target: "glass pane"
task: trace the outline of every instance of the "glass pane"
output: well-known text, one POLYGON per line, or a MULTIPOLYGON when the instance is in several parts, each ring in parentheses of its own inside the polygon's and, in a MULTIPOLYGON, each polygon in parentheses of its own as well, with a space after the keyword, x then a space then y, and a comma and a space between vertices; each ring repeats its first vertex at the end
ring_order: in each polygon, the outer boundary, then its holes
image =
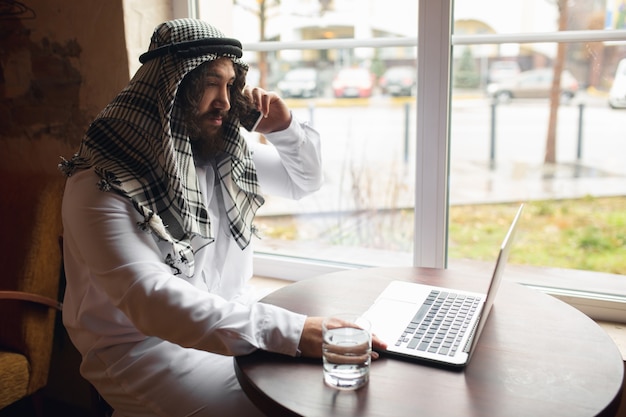
MULTIPOLYGON (((626 87, 621 74, 626 65, 626 42, 605 42, 535 43, 458 45, 454 47, 453 86, 450 138, 450 200, 449 255, 451 263, 464 258, 490 261, 495 258, 498 246, 520 201, 528 202, 518 243, 511 255, 511 263, 593 270, 625 274, 626 260, 623 255, 626 244, 626 146, 622 128, 626 103, 626 87), (552 81, 560 69, 560 83, 552 81)), ((455 0, 455 34, 506 32, 552 32, 558 30, 559 14, 554 1, 506 1, 506 10, 498 9, 501 2, 488 2, 498 11, 480 12, 480 3, 467 0, 455 0), (525 21, 526 12, 510 12, 540 6, 545 10, 536 16, 551 16, 538 27, 539 19, 531 24, 525 21)), ((566 25, 563 30, 576 30, 624 27, 623 9, 612 1, 568 2, 566 25)))
POLYGON ((415 126, 416 122, 415 101, 416 80, 415 47, 400 55, 394 52, 395 60, 389 65, 384 57, 393 53, 388 48, 349 50, 300 50, 298 59, 288 60, 282 58, 282 53, 273 54, 268 64, 274 68, 268 88, 279 92, 298 119, 309 121, 321 133, 325 181, 321 190, 299 202, 268 196, 266 203, 259 211, 256 224, 261 231, 262 239, 254 244, 257 251, 359 264, 411 264, 414 192, 413 179, 415 126))
MULTIPOLYGON (((563 42, 548 38, 559 30, 565 33, 624 29, 622 0, 513 0, 499 3, 491 0, 456 0, 454 4, 454 35, 450 140, 450 206, 449 260, 465 258, 493 260, 500 241, 519 201, 530 201, 512 262, 599 270, 626 273, 623 256, 615 254, 624 249, 626 180, 621 120, 625 110, 619 109, 626 97, 621 91, 618 64, 626 55, 625 41, 563 42), (555 88, 554 108, 542 84, 549 83, 559 62, 562 90, 555 88), (491 43, 462 41, 476 35, 504 37, 491 43), (501 88, 518 74, 522 78, 515 92, 501 88), (532 41, 510 41, 517 35, 536 35, 532 41), (554 146, 548 146, 548 131, 554 132, 554 146), (484 211, 493 203, 498 211, 484 211), (549 243, 545 248, 528 242, 549 243)), ((265 237, 255 247, 260 251, 367 265, 412 264, 416 116, 414 88, 408 97, 395 97, 392 90, 384 86, 384 70, 393 66, 416 65, 417 2, 402 0, 238 0, 235 5, 228 0, 219 0, 233 9, 232 34, 246 43, 281 41, 279 50, 247 51, 244 58, 251 63, 249 82, 282 92, 297 117, 310 120, 324 137, 325 183, 321 192, 297 202, 269 198, 257 220, 265 237), (359 67, 373 74, 372 91, 364 97, 336 97, 332 83, 341 68, 359 67), (376 47, 356 45, 330 47, 292 46, 300 41, 333 40, 369 41, 377 38, 398 39, 397 47, 376 47)), ((209 13, 215 2, 200 1, 200 14, 209 13)))
MULTIPOLYGON (((626 28, 624 17, 625 13, 622 0, 584 0, 580 1, 562 0, 513 0, 503 1, 481 0, 454 0, 455 35, 462 35, 525 33, 542 33, 556 31, 559 27, 559 20, 562 14, 564 25, 560 30, 576 31, 583 30, 622 29, 626 28)), ((498 47, 504 52, 510 53, 523 46, 518 44, 511 44, 498 47)))
MULTIPOLYGON (((255 250, 259 252, 361 265, 410 265, 412 261, 413 233, 414 177, 416 122, 416 49, 414 41, 412 45, 375 48, 354 46, 309 49, 283 48, 264 52, 247 51, 243 58, 251 65, 248 82, 280 93, 299 120, 307 120, 321 133, 325 183, 320 191, 298 202, 267 195, 266 203, 258 212, 255 222, 262 239, 255 241, 255 250)), ((232 35, 248 44, 262 40, 289 43, 300 41, 399 38, 416 37, 417 3, 395 0, 385 2, 356 0, 328 1, 311 0, 273 1, 241 0, 233 6, 232 35)), ((200 2, 200 16, 210 12, 211 2, 200 2)), ((249 140, 264 140, 254 134, 249 140)))

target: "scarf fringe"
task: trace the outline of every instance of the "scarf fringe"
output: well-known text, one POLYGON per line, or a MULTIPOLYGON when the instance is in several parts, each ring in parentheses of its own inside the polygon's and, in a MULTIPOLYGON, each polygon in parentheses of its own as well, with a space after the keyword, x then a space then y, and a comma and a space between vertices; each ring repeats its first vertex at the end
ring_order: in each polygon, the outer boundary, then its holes
POLYGON ((136 208, 144 216, 144 221, 137 223, 139 229, 145 232, 153 234, 163 241, 170 243, 172 248, 171 252, 166 255, 164 262, 174 270, 174 275, 178 275, 182 274, 188 277, 193 276, 194 272, 193 251, 190 245, 185 245, 179 242, 173 240, 169 233, 160 216, 148 209, 135 203, 136 208))

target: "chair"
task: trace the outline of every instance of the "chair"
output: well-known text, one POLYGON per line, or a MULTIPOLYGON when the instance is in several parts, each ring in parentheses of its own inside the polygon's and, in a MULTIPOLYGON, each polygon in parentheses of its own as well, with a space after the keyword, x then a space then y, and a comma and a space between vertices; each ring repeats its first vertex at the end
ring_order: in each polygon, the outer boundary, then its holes
POLYGON ((39 415, 42 411, 41 389, 47 384, 53 341, 56 314, 61 308, 58 298, 62 259, 60 240, 62 229, 60 209, 65 178, 59 174, 41 174, 0 172, 0 240, 2 244, 0 250, 0 265, 2 269, 0 276, 0 410, 22 399, 29 397, 39 415))

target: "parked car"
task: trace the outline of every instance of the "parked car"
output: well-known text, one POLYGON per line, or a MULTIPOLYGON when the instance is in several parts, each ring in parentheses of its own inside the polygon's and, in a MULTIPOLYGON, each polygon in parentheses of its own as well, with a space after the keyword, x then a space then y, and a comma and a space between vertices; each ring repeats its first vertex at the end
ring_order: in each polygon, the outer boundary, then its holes
POLYGON ((626 59, 622 59, 619 63, 616 72, 613 82, 612 86, 609 92, 609 97, 608 101, 611 108, 626 108, 626 59))
POLYGON ((391 67, 384 72, 379 81, 379 86, 381 87, 383 94, 388 94, 394 96, 409 96, 415 93, 417 81, 417 77, 416 76, 417 72, 416 68, 409 66, 397 66, 395 67, 391 67))
POLYGON ((317 70, 313 68, 298 68, 290 70, 286 73, 282 80, 277 83, 277 88, 282 96, 286 98, 293 97, 311 98, 316 97, 320 94, 320 82, 317 70))
POLYGON ((336 75, 332 83, 333 93, 335 97, 371 97, 373 86, 373 76, 367 69, 361 68, 342 68, 336 75))
POLYGON ((496 61, 491 64, 489 69, 488 78, 488 83, 497 83, 511 79, 519 75, 521 71, 519 64, 515 61, 508 61, 504 60, 502 61, 496 61))
MULTIPOLYGON (((487 91, 488 95, 495 98, 500 102, 508 102, 512 99, 517 98, 549 98, 552 86, 553 72, 553 68, 544 68, 522 72, 514 78, 497 83, 488 84, 487 91)), ((577 81, 574 77, 568 70, 564 70, 561 75, 561 86, 560 97, 562 102, 567 103, 575 96, 578 91, 579 86, 577 81)))

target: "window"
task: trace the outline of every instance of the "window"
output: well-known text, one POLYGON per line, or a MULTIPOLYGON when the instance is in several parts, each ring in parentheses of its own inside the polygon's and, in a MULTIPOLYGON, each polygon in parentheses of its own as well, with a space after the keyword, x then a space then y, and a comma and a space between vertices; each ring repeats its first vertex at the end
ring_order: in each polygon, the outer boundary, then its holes
MULTIPOLYGON (((356 0, 283 0, 278 7, 271 1, 223 1, 233 17, 226 28, 210 16, 216 3, 199 1, 198 15, 244 41, 246 57, 266 87, 277 90, 287 71, 301 67, 315 69, 316 76, 289 89, 288 100, 298 118, 310 120, 323 135, 326 182, 323 191, 296 203, 269 198, 257 218, 265 237, 257 243, 257 273, 296 279, 336 269, 383 265, 412 265, 442 267, 467 257, 491 260, 503 235, 497 232, 498 222, 511 220, 504 209, 497 218, 472 217, 484 203, 532 201, 524 223, 535 223, 548 208, 541 200, 626 195, 622 110, 610 106, 608 95, 620 59, 626 58, 626 30, 619 0, 591 0, 573 2, 541 0, 502 2, 466 0, 446 1, 356 0), (458 248, 467 245, 467 227, 492 228, 494 253, 468 254, 458 248), (358 68, 370 75, 354 85, 340 84, 338 75, 343 68, 358 68), (551 77, 562 64, 558 106, 550 107, 551 77), (397 67, 415 68, 415 78, 395 77, 386 70, 397 67), (259 4, 265 4, 264 41, 260 41, 259 4), (547 136, 552 128, 555 146, 549 148, 547 136), (461 217, 457 214, 462 207, 471 214, 461 217)), ((581 245, 611 245, 624 250, 624 206, 608 209, 618 231, 609 242, 596 242, 593 228, 578 238, 581 245)), ((522 232, 523 239, 546 240, 553 235, 575 229, 567 206, 559 208, 561 224, 551 223, 537 235, 522 232)), ((560 267, 559 258, 570 256, 555 249, 540 259, 540 265, 560 267)), ((613 302, 622 298, 612 286, 613 302)), ((514 258, 512 262, 529 263, 529 259, 514 258)), ((596 291, 589 297, 604 297, 596 291)))

